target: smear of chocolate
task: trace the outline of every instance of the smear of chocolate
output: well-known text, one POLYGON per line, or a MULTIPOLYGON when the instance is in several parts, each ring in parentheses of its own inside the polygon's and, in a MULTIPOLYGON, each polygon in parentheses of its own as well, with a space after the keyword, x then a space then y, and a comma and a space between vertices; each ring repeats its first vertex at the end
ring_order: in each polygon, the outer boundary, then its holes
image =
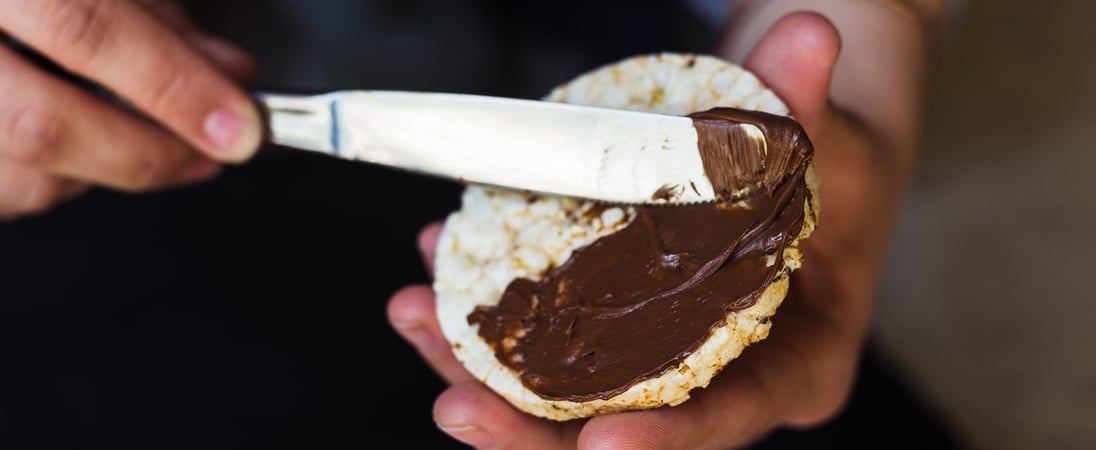
POLYGON ((807 193, 804 175, 813 150, 800 125, 786 117, 728 108, 719 108, 691 115, 697 128, 706 173, 719 192, 735 193, 744 188, 750 191, 734 202, 689 206, 637 207, 637 217, 628 226, 575 251, 570 259, 538 281, 518 278, 509 284, 497 306, 479 306, 467 317, 470 324, 479 326, 479 334, 494 350, 499 361, 520 373, 523 385, 547 399, 579 401, 610 398, 642 380, 657 377, 680 364, 707 339, 712 330, 724 325, 726 312, 751 307, 768 285, 784 271, 783 250, 796 239, 802 227, 807 193), (757 125, 767 140, 764 153, 755 145, 742 145, 739 123, 757 125))
POLYGON ((654 192, 651 197, 652 200, 670 200, 674 195, 674 188, 670 186, 663 185, 654 192))
POLYGON ((762 189, 770 193, 779 186, 784 177, 795 171, 797 165, 803 163, 803 152, 812 152, 809 140, 801 126, 789 117, 731 108, 716 108, 690 115, 698 134, 699 147, 706 174, 712 183, 718 197, 729 201, 736 192, 745 189, 755 190, 762 189), (750 124, 759 130, 765 139, 757 140, 749 131, 750 124))

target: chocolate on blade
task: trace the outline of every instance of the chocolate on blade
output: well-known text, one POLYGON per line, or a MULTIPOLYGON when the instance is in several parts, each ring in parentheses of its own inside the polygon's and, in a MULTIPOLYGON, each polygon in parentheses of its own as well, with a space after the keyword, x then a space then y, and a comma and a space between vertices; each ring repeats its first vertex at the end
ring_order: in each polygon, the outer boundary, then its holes
POLYGON ((673 198, 676 187, 672 187, 667 185, 663 185, 654 192, 651 197, 652 200, 669 200, 673 198))
POLYGON ((681 363, 707 339, 712 330, 723 325, 727 312, 749 308, 773 280, 785 272, 783 250, 797 239, 804 222, 804 204, 809 194, 804 177, 813 149, 798 123, 782 116, 729 108, 719 108, 691 115, 697 128, 706 173, 718 192, 737 199, 708 205, 637 207, 637 217, 626 227, 574 251, 571 258, 538 281, 519 278, 509 284, 497 305, 476 307, 468 317, 469 325, 478 325, 479 336, 493 348, 499 361, 519 373, 523 385, 544 398, 577 401, 612 398, 640 381, 658 376, 681 363))
POLYGON ((761 189, 771 193, 786 175, 796 170, 796 165, 802 164, 810 157, 811 147, 801 126, 790 117, 732 108, 715 108, 691 114, 698 136, 698 144, 706 174, 717 194, 722 200, 730 200, 733 195, 744 189, 752 190, 761 189))

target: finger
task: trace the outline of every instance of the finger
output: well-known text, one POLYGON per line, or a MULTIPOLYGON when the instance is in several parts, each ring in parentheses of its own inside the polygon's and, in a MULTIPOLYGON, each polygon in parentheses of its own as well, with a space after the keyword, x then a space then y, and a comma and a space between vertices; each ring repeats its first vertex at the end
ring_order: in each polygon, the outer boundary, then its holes
POLYGON ((0 48, 0 97, 6 100, 0 104, 0 158, 52 174, 129 191, 144 191, 187 181, 189 177, 208 177, 217 170, 183 143, 157 127, 134 117, 61 80, 46 75, 6 48, 0 48))
POLYGON ((91 190, 93 186, 87 183, 63 178, 59 203, 63 203, 79 196, 91 190))
POLYGON ((236 162, 249 158, 258 148, 261 138, 261 127, 258 113, 248 96, 173 31, 148 14, 141 6, 128 1, 68 0, 0 0, 0 5, 6 13, 0 17, 0 26, 68 69, 103 84, 183 138, 192 145, 215 159, 236 162))
MULTIPOLYGON (((736 381, 717 388, 720 392, 714 392, 714 385, 705 391, 694 394, 694 398, 681 406, 595 417, 583 429, 578 441, 580 449, 647 448, 684 449, 715 449, 736 448, 748 445, 777 425, 779 411, 774 409, 774 399, 754 378, 740 375, 736 381)), ((729 376, 722 375, 724 381, 729 376)))
MULTIPOLYGON (((786 332, 776 333, 769 346, 755 356, 758 361, 749 362, 759 367, 755 372, 764 379, 774 381, 770 385, 771 397, 781 396, 775 401, 785 406, 778 425, 809 427, 825 422, 841 411, 848 397, 856 371, 864 335, 854 330, 863 327, 850 315, 841 317, 831 311, 826 314, 819 310, 819 302, 792 301, 785 305, 784 318, 777 318, 786 332)), ((800 288, 793 288, 791 296, 800 288)), ((828 308, 833 309, 835 303, 831 303, 828 308)), ((795 296, 796 301, 802 296, 795 296)))
POLYGON ((436 222, 425 226, 418 236, 418 247, 423 260, 429 274, 433 276, 437 252, 437 244, 444 225, 440 222, 436 222))
POLYGON ((584 450, 626 448, 692 449, 723 449, 740 447, 749 443, 772 428, 775 422, 766 393, 749 379, 744 378, 720 387, 721 392, 713 396, 716 386, 710 386, 708 390, 695 393, 693 399, 677 407, 664 407, 659 409, 600 416, 591 419, 578 438, 579 448, 584 450))
POLYGON ((235 80, 249 84, 255 80, 257 72, 257 66, 254 59, 243 50, 236 46, 224 40, 198 32, 187 36, 190 43, 213 63, 235 80))
POLYGON ((503 399, 478 382, 468 382, 453 386, 441 394, 434 404, 434 420, 440 429, 456 439, 477 448, 504 449, 560 449, 575 448, 575 443, 583 421, 574 421, 561 423, 540 419, 515 409, 503 399))
POLYGON ((840 37, 836 29, 828 19, 816 13, 802 12, 787 15, 776 22, 751 52, 744 66, 756 74, 779 96, 786 101, 791 112, 809 133, 817 128, 826 105, 833 71, 841 46, 840 37))
POLYGON ((137 0, 137 4, 144 8, 148 13, 170 28, 181 33, 189 32, 195 29, 195 25, 181 5, 176 0, 137 0))
POLYGON ((405 287, 394 294, 389 303, 387 311, 389 321, 395 330, 412 345, 430 366, 444 379, 451 384, 468 381, 474 379, 456 358, 442 332, 435 311, 435 295, 429 287, 422 285, 405 287))
POLYGON ((177 187, 197 184, 214 179, 222 172, 223 167, 220 162, 212 160, 200 155, 194 155, 193 157, 178 174, 174 183, 168 183, 166 187, 177 187))
POLYGON ((256 67, 254 60, 243 50, 228 42, 201 32, 178 2, 173 0, 139 0, 138 3, 152 16, 187 40, 194 49, 205 56, 215 65, 234 79, 241 82, 254 82, 256 67))
POLYGON ((0 219, 9 219, 43 212, 72 193, 74 183, 67 184, 59 178, 25 166, 0 160, 0 219))
POLYGON ((690 401, 676 407, 598 417, 591 420, 579 438, 580 448, 731 448, 747 446, 780 425, 810 426, 824 421, 839 411, 847 395, 854 370, 858 345, 823 325, 816 325, 795 303, 782 306, 780 326, 768 339, 752 346, 714 379, 707 389, 696 391, 690 401))

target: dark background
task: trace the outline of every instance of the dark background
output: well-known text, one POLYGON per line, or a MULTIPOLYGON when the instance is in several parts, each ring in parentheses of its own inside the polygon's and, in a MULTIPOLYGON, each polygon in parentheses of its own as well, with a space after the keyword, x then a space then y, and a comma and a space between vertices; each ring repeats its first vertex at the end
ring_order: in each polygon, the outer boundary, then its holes
MULTIPOLYGON (((0 448, 9 449, 338 449, 388 447, 413 448, 460 448, 432 425, 430 405, 444 386, 385 322, 386 298, 402 285, 428 280, 414 248, 418 228, 458 208, 459 185, 271 147, 250 164, 231 168, 217 181, 193 188, 140 196, 95 191, 46 215, 0 226, 0 448)), ((190 6, 201 24, 232 38, 259 57, 264 89, 313 90, 356 88, 464 92, 534 98, 583 71, 634 54, 668 50, 710 52, 717 33, 675 1, 542 2, 390 0, 361 2, 241 1, 194 1, 190 6)), ((869 348, 849 409, 829 425, 810 431, 778 431, 760 448, 952 448, 951 434, 936 424, 869 348)))

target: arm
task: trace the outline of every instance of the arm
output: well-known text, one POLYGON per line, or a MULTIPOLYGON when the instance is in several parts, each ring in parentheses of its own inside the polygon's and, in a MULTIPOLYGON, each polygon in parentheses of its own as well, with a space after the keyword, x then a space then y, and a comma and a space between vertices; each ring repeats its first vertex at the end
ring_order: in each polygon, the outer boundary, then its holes
POLYGON ((246 77, 253 67, 249 58, 234 47, 200 33, 172 0, 0 0, 0 38, 11 36, 67 70, 103 86, 127 101, 151 121, 127 112, 35 66, 6 45, 0 44, 0 113, 0 219, 12 218, 43 211, 95 184, 135 193, 195 182, 215 175, 220 163, 245 161, 257 149, 262 134, 257 110, 231 77, 246 77))

